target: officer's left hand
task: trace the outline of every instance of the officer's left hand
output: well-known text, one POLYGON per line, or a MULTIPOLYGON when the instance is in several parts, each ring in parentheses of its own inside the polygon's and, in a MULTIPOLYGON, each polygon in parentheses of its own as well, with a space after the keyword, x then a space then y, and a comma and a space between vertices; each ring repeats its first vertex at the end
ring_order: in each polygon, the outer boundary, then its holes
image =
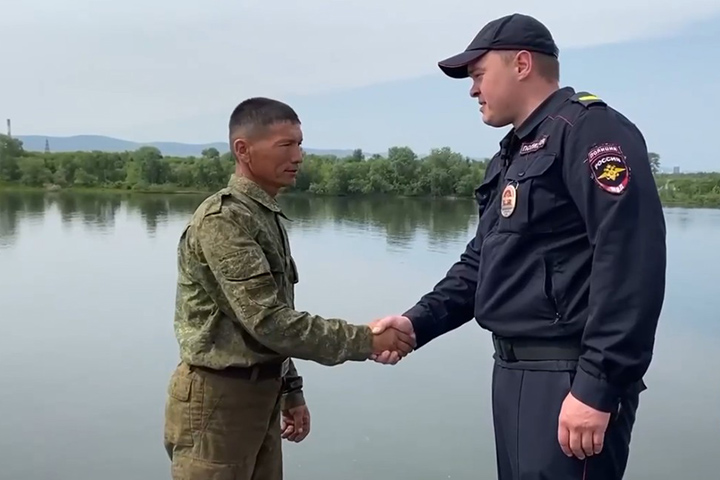
POLYGON ((568 456, 575 456, 581 460, 589 456, 600 453, 603 447, 605 433, 610 417, 610 413, 599 411, 581 402, 569 392, 562 405, 558 425, 558 439, 563 452, 568 456))
POLYGON ((310 417, 309 410, 305 404, 282 411, 282 438, 295 442, 300 442, 310 433, 310 417))

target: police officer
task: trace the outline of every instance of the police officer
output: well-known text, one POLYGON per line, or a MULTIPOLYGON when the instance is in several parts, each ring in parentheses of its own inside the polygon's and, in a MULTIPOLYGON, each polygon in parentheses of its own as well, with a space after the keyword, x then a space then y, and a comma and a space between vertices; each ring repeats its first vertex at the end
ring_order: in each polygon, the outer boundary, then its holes
MULTIPOLYGON (((484 123, 496 127, 512 126, 487 168, 485 178, 475 192, 480 214, 476 235, 444 278, 402 316, 390 316, 373 322, 378 332, 391 325, 415 335, 418 348, 475 318, 480 326, 490 331, 495 348, 492 399, 499 480, 622 479, 627 464, 630 438, 645 374, 652 358, 656 328, 664 297, 666 265, 666 236, 663 212, 650 167, 647 145, 638 127, 596 95, 559 87, 558 49, 548 29, 533 17, 516 14, 493 20, 480 31, 464 52, 438 63, 448 77, 472 79, 471 96, 478 101, 484 123)), ((381 363, 396 363, 397 357, 386 352, 374 358, 381 363)))
POLYGON ((230 143, 237 167, 227 186, 201 203, 181 235, 178 248, 178 276, 174 328, 182 359, 171 377, 165 411, 164 444, 172 463, 172 478, 187 480, 229 479, 242 480, 281 480, 283 476, 281 438, 301 442, 310 430, 310 418, 303 394, 303 381, 290 357, 314 361, 324 365, 337 365, 349 361, 364 361, 389 349, 404 357, 414 346, 411 336, 393 329, 374 336, 368 325, 354 325, 340 319, 329 319, 294 309, 294 288, 299 278, 283 223, 284 215, 275 197, 281 189, 294 183, 302 158, 302 132, 297 114, 290 106, 270 98, 250 98, 237 105, 230 118, 230 143))

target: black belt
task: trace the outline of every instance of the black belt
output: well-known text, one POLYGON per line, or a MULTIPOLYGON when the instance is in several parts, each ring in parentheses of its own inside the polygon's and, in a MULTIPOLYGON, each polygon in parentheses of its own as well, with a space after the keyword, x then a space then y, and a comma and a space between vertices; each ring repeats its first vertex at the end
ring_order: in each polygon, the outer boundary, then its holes
POLYGON ((563 360, 577 360, 581 353, 580 338, 537 339, 535 338, 504 338, 493 335, 493 343, 496 355, 502 360, 509 362, 522 361, 563 360))
POLYGON ((283 363, 265 363, 263 364, 258 364, 248 367, 231 366, 223 369, 214 369, 207 367, 194 365, 189 368, 194 370, 204 372, 214 375, 229 378, 233 378, 253 380, 262 380, 276 378, 280 378, 282 374, 283 363))

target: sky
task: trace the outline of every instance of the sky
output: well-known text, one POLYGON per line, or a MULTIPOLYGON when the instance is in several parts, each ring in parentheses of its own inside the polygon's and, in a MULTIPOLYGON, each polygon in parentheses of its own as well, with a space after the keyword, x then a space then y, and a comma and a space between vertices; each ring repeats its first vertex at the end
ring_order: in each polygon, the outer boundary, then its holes
MULTIPOLYGON (((307 128, 307 146, 317 148, 360 148, 378 152, 401 142, 421 151, 444 144, 472 156, 490 156, 501 133, 480 124, 476 107, 467 96, 468 85, 443 78, 437 70, 437 60, 462 51, 483 24, 492 19, 515 11, 534 15, 550 28, 560 48, 563 68, 578 74, 565 76, 593 84, 594 74, 607 76, 595 86, 603 91, 606 82, 624 80, 623 94, 640 93, 648 81, 624 68, 634 68, 632 57, 623 65, 612 65, 613 55, 621 55, 627 45, 644 45, 645 51, 654 51, 653 43, 695 35, 697 23, 720 17, 720 3, 716 0, 687 0, 683 7, 642 0, 604 0, 585 10, 570 0, 483 2, 475 0, 313 0, 274 2, 259 0, 169 0, 105 2, 86 0, 0 0, 0 39, 5 67, 0 74, 0 118, 12 118, 13 133, 52 135, 100 134, 138 141, 175 141, 193 143, 223 141, 228 113, 242 99, 260 94, 294 102, 307 128), (415 102, 433 106, 419 116, 407 113, 407 101, 388 92, 402 92, 405 96, 416 94, 415 102), (583 51, 605 56, 602 65, 583 51), (352 104, 353 96, 363 97, 362 105, 352 104), (342 104, 351 110, 340 111, 331 107, 342 104)), ((714 85, 719 78, 720 36, 714 35, 714 49, 694 38, 701 53, 679 78, 672 62, 662 68, 675 79, 667 98, 652 98, 649 103, 666 102, 682 88, 685 95, 701 95, 689 86, 699 78, 714 85)), ((681 146, 692 138, 676 141, 672 161, 691 168, 706 168, 707 161, 682 159, 681 146)), ((649 124, 650 136, 666 140, 666 132, 649 124)), ((633 106, 618 95, 619 106, 633 106)))

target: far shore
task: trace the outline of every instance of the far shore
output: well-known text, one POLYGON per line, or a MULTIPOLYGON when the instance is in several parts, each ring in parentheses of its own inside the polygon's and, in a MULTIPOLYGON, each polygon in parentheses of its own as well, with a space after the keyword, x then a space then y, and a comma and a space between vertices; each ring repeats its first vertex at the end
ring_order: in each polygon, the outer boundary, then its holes
MULTIPOLYGON (((150 186, 142 188, 137 186, 130 188, 104 187, 86 187, 80 186, 62 187, 55 185, 47 185, 43 187, 25 185, 14 183, 0 183, 0 192, 37 192, 58 193, 63 192, 72 193, 99 194, 103 193, 118 194, 155 194, 208 196, 218 190, 189 189, 167 185, 150 186)), ((472 197, 456 196, 403 195, 397 194, 348 194, 342 195, 313 193, 305 191, 289 191, 281 194, 285 196, 305 196, 325 198, 407 198, 453 200, 472 200, 472 197)), ((720 199, 712 198, 695 197, 684 200, 664 199, 661 191, 661 200, 664 208, 720 209, 720 199)))

